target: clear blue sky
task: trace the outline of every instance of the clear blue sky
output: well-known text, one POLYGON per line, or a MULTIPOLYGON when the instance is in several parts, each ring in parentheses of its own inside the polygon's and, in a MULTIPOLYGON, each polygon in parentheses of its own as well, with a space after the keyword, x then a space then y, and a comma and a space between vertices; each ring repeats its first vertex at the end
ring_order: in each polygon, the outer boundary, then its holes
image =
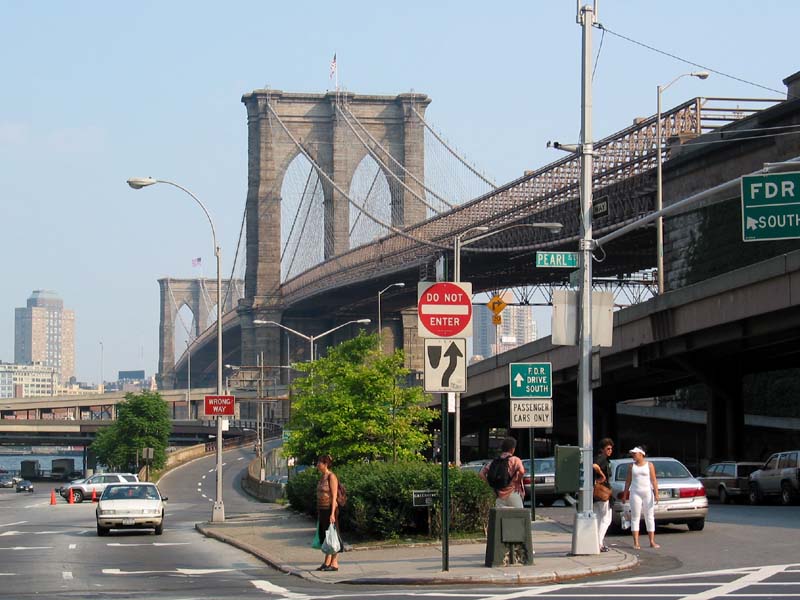
MULTIPOLYGON (((489 3, 476 1, 340 2, 186 2, 29 2, 0 0, 0 208, 2 267, 0 303, 0 360, 13 361, 14 307, 23 306, 32 289, 54 289, 76 313, 76 372, 81 381, 99 380, 101 339, 104 344, 104 374, 111 380, 119 369, 143 369, 154 374, 158 355, 159 277, 197 277, 191 258, 203 256, 206 276, 214 276, 210 235, 202 212, 181 192, 165 185, 136 192, 124 185, 130 175, 147 175, 180 182, 204 200, 214 219, 229 272, 246 195, 246 118, 240 95, 263 86, 290 91, 322 92, 330 88, 329 62, 337 52, 341 85, 356 93, 395 94, 415 89, 432 97, 428 119, 498 183, 561 157, 545 147, 546 140, 577 141, 579 129, 580 32, 572 0, 489 3)), ((600 1, 600 21, 611 30, 726 73, 783 91, 782 79, 800 69, 796 48, 800 3, 771 0, 600 1)), ((694 68, 606 33, 594 81, 594 123, 596 140, 627 126, 634 117, 654 114, 657 87, 694 68)), ((773 97, 777 94, 714 74, 706 82, 685 78, 664 94, 665 109, 694 96, 773 97)), ((595 52, 602 35, 595 29, 595 52)))

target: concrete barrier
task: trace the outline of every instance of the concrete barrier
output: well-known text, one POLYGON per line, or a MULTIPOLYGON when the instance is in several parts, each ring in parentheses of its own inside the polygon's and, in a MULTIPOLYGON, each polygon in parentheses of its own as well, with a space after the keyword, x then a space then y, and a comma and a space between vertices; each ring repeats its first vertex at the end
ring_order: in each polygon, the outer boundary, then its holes
MULTIPOLYGON (((242 480, 242 487, 245 492, 259 500, 267 502, 273 502, 286 497, 285 484, 275 481, 261 480, 261 461, 259 457, 255 457, 248 465, 247 474, 242 480)), ((280 449, 272 449, 267 452, 265 457, 266 469, 270 476, 281 475, 281 468, 278 466, 280 449)))

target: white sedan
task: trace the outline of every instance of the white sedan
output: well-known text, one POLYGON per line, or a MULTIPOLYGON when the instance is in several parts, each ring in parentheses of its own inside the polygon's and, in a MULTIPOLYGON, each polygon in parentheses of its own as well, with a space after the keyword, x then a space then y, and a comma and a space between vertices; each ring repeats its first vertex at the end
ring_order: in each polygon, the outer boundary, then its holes
POLYGON ((138 482, 134 483, 109 485, 103 492, 96 509, 97 529, 97 535, 102 536, 107 535, 112 528, 153 528, 157 536, 163 534, 165 503, 167 498, 162 496, 155 484, 138 482))

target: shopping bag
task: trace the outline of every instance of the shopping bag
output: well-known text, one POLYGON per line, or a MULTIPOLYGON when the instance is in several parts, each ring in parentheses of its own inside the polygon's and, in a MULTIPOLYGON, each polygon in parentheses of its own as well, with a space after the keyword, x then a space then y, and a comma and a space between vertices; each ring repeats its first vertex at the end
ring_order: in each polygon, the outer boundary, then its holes
POLYGON ((631 525, 631 508, 629 503, 625 503, 623 506, 623 509, 621 517, 621 527, 624 531, 630 529, 631 525))
POLYGON ((322 543, 321 550, 326 554, 338 554, 341 550, 341 544, 335 524, 330 524, 326 532, 324 542, 322 543))
POLYGON ((321 541, 319 537, 319 522, 317 522, 317 524, 315 528, 315 532, 313 540, 311 546, 314 549, 320 549, 321 547, 321 541))

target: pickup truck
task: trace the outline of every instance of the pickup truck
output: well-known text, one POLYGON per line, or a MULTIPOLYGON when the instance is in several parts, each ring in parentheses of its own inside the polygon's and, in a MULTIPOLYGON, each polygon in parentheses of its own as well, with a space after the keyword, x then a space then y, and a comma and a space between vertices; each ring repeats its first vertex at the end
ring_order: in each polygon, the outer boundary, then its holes
POLYGON ((753 472, 749 478, 749 499, 751 504, 759 504, 766 498, 770 496, 778 496, 782 505, 792 504, 800 495, 800 451, 796 450, 776 453, 771 456, 761 468, 753 472))

